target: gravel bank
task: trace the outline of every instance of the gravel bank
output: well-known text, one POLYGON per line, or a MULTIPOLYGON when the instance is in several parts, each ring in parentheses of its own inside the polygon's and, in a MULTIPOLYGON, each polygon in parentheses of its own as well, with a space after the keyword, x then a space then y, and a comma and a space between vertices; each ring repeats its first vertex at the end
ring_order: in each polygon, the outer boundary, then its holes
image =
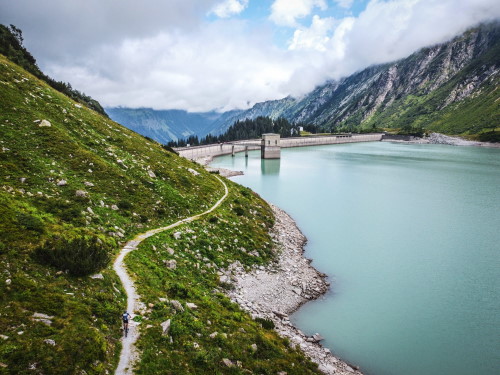
POLYGON ((291 217, 278 207, 271 205, 274 213, 276 222, 272 232, 272 236, 277 245, 279 252, 276 262, 266 267, 260 267, 247 274, 238 262, 231 265, 224 276, 220 276, 225 279, 230 278, 235 284, 236 288, 228 293, 231 299, 236 302, 255 317, 267 318, 274 322, 276 331, 283 337, 288 337, 293 345, 298 346, 315 362, 319 364, 319 369, 326 374, 361 374, 355 367, 344 362, 334 356, 329 349, 323 347, 320 343, 322 337, 318 334, 309 337, 291 324, 288 315, 297 310, 302 304, 320 297, 328 290, 329 284, 326 280, 326 276, 318 271, 310 265, 310 260, 306 259, 303 255, 306 238, 300 231, 291 217))
POLYGON ((459 146, 472 146, 481 147, 500 148, 500 144, 498 143, 471 141, 458 137, 453 137, 438 133, 431 133, 428 137, 424 138, 410 136, 407 140, 387 139, 383 139, 383 141, 390 142, 406 143, 419 144, 441 144, 459 146))
POLYGON ((216 168, 208 167, 208 165, 212 162, 213 158, 213 156, 208 156, 200 158, 193 160, 204 167, 205 165, 205 169, 210 172, 219 172, 220 175, 224 177, 231 177, 240 175, 244 175, 242 171, 235 171, 223 168, 216 168))

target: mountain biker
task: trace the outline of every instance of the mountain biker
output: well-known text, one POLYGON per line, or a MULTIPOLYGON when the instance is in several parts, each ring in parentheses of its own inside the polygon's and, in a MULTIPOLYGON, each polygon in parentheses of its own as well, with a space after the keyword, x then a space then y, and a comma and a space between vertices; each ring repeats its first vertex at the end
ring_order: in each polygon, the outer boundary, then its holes
POLYGON ((123 328, 125 331, 128 330, 128 326, 129 320, 131 317, 131 315, 126 311, 122 314, 123 328))

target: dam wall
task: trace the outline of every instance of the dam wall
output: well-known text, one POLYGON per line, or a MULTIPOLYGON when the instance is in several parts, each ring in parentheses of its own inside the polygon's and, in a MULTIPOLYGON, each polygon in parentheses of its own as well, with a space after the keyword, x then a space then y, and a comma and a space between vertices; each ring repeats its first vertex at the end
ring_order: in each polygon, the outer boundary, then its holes
MULTIPOLYGON (((179 153, 179 155, 189 159, 197 159, 207 157, 212 157, 231 154, 253 150, 261 150, 261 139, 250 140, 234 141, 225 143, 199 146, 183 147, 174 149, 179 153)), ((348 143, 367 142, 381 141, 384 135, 383 133, 373 133, 369 134, 357 134, 327 135, 281 138, 280 143, 281 148, 313 146, 348 143)))

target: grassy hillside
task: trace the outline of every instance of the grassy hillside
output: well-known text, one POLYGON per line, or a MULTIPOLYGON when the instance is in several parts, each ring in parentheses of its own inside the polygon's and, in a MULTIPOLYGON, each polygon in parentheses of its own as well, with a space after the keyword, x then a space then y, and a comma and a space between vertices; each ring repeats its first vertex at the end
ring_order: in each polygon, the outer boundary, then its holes
MULTIPOLYGON (((0 55, 0 374, 104 374, 113 372, 120 349, 120 314, 125 306, 125 296, 117 277, 109 265, 94 267, 99 277, 93 278, 87 270, 78 277, 78 267, 99 252, 107 251, 104 264, 117 253, 120 245, 135 234, 206 210, 223 195, 223 188, 218 180, 201 168, 68 98, 0 55), (70 249, 69 256, 51 258, 55 250, 65 252, 70 249), (82 239, 87 248, 76 243, 74 239, 82 239), (76 262, 77 271, 71 271, 70 263, 76 262)), ((243 373, 240 367, 229 368, 219 365, 224 357, 241 358, 250 372, 275 373, 276 368, 290 368, 289 374, 307 374, 315 367, 270 332, 265 331, 221 294, 215 267, 207 269, 193 265, 201 255, 220 268, 237 259, 248 266, 268 261, 271 257, 271 241, 266 231, 272 223, 270 210, 262 200, 245 189, 232 185, 230 199, 206 221, 191 223, 191 238, 174 243, 169 233, 150 239, 127 260, 138 281, 139 292, 154 305, 144 317, 152 326, 142 337, 145 358, 157 358, 140 364, 140 373, 154 373, 154 368, 162 368, 163 373, 184 373, 173 366, 184 366, 194 373, 210 368, 219 373, 243 373), (248 334, 217 344, 221 348, 195 354, 185 343, 188 337, 205 333, 197 322, 209 318, 218 331, 233 332, 240 324, 248 334), (189 300, 199 305, 199 311, 174 315, 170 307, 157 301, 158 296, 189 300), (233 355, 231 347, 256 340, 264 348, 271 347, 272 361, 266 362, 267 353, 233 355), (157 322, 167 317, 172 319, 173 344, 158 335, 157 322), (178 266, 176 270, 166 269, 163 264, 166 243, 177 252, 178 266), (160 354, 174 348, 168 345, 177 345, 168 360, 160 360, 160 354), (241 251, 241 245, 249 251, 259 250, 259 256, 250 256, 241 251)))

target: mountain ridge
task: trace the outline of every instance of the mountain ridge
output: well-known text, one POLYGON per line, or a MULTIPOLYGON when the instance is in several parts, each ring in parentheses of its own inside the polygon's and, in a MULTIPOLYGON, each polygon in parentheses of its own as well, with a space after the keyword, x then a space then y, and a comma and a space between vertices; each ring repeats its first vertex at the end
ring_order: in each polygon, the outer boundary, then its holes
MULTIPOLYGON (((237 121, 252 120, 258 117, 284 118, 292 123, 314 124, 320 131, 339 132, 362 132, 386 129, 409 133, 420 133, 425 130, 454 135, 463 135, 477 138, 488 132, 497 134, 500 112, 497 101, 500 71, 500 22, 496 21, 473 28, 447 42, 427 47, 397 61, 369 67, 336 81, 328 81, 300 98, 289 97, 258 103, 251 108, 219 114, 214 122, 205 122, 201 128, 194 117, 183 122, 170 122, 164 131, 160 126, 153 131, 139 121, 131 125, 128 121, 115 117, 130 128, 164 143, 172 139, 196 135, 201 138, 208 134, 221 135, 237 121), (168 132, 175 136, 163 136, 168 132)), ((150 110, 152 114, 161 112, 150 110)), ((131 114, 136 110, 129 109, 131 114)))
MULTIPOLYGON (((394 128, 422 126, 431 130, 454 134, 474 133, 486 129, 494 128, 499 112, 498 107, 492 98, 497 94, 500 66, 500 22, 493 22, 470 30, 448 42, 424 48, 403 59, 390 63, 370 67, 338 81, 325 83, 300 99, 286 98, 279 100, 260 103, 230 120, 235 120, 260 116, 268 116, 272 118, 283 117, 295 123, 301 122, 314 124, 327 131, 356 131, 374 128, 394 128), (478 125, 468 127, 461 124, 457 128, 441 122, 454 111, 453 121, 463 107, 468 108, 467 98, 473 100, 478 96, 487 97, 491 106, 488 118, 482 117, 478 125)), ((474 104, 479 104, 477 97, 474 104)))

